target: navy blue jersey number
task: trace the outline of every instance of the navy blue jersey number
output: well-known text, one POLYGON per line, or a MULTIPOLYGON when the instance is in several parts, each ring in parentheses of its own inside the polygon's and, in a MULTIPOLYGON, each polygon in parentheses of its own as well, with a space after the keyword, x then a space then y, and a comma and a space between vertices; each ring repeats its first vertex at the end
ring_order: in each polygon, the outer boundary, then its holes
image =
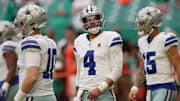
POLYGON ((94 50, 90 50, 88 51, 87 51, 84 57, 84 66, 85 68, 89 68, 88 75, 96 75, 96 69, 95 71, 96 64, 94 60, 94 50))
POLYGON ((149 52, 143 53, 143 57, 146 62, 145 67, 146 65, 145 69, 147 69, 145 71, 149 74, 155 74, 157 72, 156 67, 156 61, 151 58, 152 57, 153 57, 157 54, 153 51, 151 52, 149 52))
POLYGON ((48 58, 47 67, 45 72, 43 72, 43 78, 48 79, 52 79, 53 77, 53 70, 55 62, 56 54, 56 49, 53 49, 49 48, 48 51, 48 58))

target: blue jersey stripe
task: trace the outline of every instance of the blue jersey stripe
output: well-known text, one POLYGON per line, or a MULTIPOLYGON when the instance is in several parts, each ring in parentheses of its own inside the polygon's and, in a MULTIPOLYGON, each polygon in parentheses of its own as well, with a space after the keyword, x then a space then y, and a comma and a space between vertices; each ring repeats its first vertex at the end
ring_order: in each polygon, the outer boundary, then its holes
POLYGON ((6 46, 2 46, 5 47, 12 48, 16 48, 16 47, 8 45, 4 45, 6 46))
POLYGON ((22 42, 21 46, 22 45, 30 43, 38 44, 37 41, 33 40, 29 40, 22 42))
POLYGON ((176 36, 172 36, 168 38, 167 37, 166 42, 168 41, 176 38, 176 36))
POLYGON ((170 101, 172 94, 172 90, 170 90, 170 94, 169 99, 170 101))
POLYGON ((117 41, 119 42, 115 42, 110 45, 110 47, 117 45, 122 45, 123 43, 123 41, 117 41))
POLYGON ((3 46, 2 50, 5 51, 15 51, 16 47, 7 45, 5 46, 3 46))
POLYGON ((27 96, 25 101, 28 101, 29 100, 29 96, 28 98, 27 96))
POLYGON ((164 88, 174 90, 178 89, 176 87, 176 83, 174 82, 167 82, 169 83, 157 84, 151 85, 147 85, 147 89, 152 90, 159 89, 160 88, 164 88))
POLYGON ((112 41, 121 40, 121 38, 119 37, 115 37, 115 39, 114 37, 112 41))
POLYGON ((177 43, 178 41, 179 40, 175 40, 171 41, 165 44, 165 47, 174 43, 177 43))
POLYGON ((27 45, 22 47, 22 51, 25 49, 29 48, 40 49, 40 46, 34 45, 27 45))
POLYGON ((167 90, 166 95, 164 101, 167 101, 168 93, 169 95, 169 90, 167 90))
POLYGON ((31 97, 31 101, 33 101, 33 97, 31 97))
POLYGON ((75 53, 76 52, 77 52, 76 48, 73 48, 75 53))

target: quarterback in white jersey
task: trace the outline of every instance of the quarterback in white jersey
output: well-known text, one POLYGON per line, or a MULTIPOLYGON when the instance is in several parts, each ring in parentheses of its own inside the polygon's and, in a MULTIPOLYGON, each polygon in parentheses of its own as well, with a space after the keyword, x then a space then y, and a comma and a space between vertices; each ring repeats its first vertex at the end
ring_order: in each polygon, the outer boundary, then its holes
POLYGON ((136 19, 136 23, 138 26, 139 31, 139 35, 142 35, 143 32, 145 34, 139 38, 138 43, 138 44, 142 58, 141 64, 139 68, 139 70, 136 75, 136 79, 134 85, 131 89, 130 93, 129 94, 129 98, 134 101, 136 97, 135 97, 138 90, 138 86, 146 80, 146 85, 147 89, 146 100, 149 101, 175 101, 177 94, 177 90, 176 86, 175 79, 172 74, 176 71, 179 79, 180 79, 180 62, 179 64, 180 58, 177 47, 178 43, 178 39, 177 36, 173 33, 161 32, 157 29, 161 24, 161 14, 160 10, 152 7, 146 7, 141 10, 140 10, 136 19))
POLYGON ((111 31, 102 31, 103 24, 104 18, 103 14, 100 9, 95 6, 91 5, 90 5, 81 12, 81 20, 84 25, 84 28, 88 33, 80 35, 81 36, 77 37, 74 43, 74 51, 76 59, 77 65, 76 85, 78 89, 78 91, 77 96, 73 99, 76 101, 86 101, 90 99, 90 100, 101 101, 114 101, 115 99, 111 88, 114 83, 120 78, 122 70, 122 54, 123 56, 122 49, 123 41, 121 37, 118 33, 111 31))
POLYGON ((21 34, 25 35, 25 37, 22 41, 20 45, 21 53, 19 61, 20 69, 19 76, 20 74, 20 86, 19 90, 14 99, 16 101, 56 101, 52 86, 53 72, 53 70, 55 65, 56 51, 57 53, 56 43, 51 39, 45 36, 41 35, 40 28, 44 27, 46 23, 46 20, 45 13, 44 9, 36 5, 32 4, 28 4, 21 8, 18 12, 15 21, 15 23, 20 26, 18 27, 21 34))
POLYGON ((18 46, 19 42, 16 34, 14 30, 15 28, 14 24, 8 21, 0 21, 0 41, 3 42, 0 46, 0 75, 1 73, 0 80, 0 101, 12 101, 18 89, 18 83, 17 68, 18 50, 18 46))

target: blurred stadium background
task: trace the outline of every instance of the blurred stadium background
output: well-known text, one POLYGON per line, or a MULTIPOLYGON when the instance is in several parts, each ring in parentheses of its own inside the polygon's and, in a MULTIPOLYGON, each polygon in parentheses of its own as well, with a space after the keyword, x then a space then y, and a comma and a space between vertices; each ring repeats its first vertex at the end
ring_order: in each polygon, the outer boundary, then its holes
MULTIPOLYGON (((72 97, 74 93, 74 77, 76 70, 74 59, 68 54, 73 54, 72 48, 68 45, 73 43, 72 38, 84 32, 78 19, 79 13, 82 9, 84 7, 89 4, 93 4, 101 8, 104 13, 105 17, 105 25, 104 30, 113 30, 118 32, 122 35, 124 42, 124 58, 123 75, 115 87, 118 101, 128 101, 127 97, 130 86, 131 87, 133 79, 133 75, 138 68, 138 60, 139 62, 138 49, 136 44, 138 38, 136 33, 134 21, 137 13, 140 9, 147 6, 151 6, 156 7, 160 9, 163 15, 163 24, 160 30, 163 31, 173 32, 180 36, 180 0, 0 0, 0 20, 8 20, 13 22, 17 12, 19 8, 26 4, 30 2, 38 4, 46 10, 48 24, 46 28, 42 29, 42 33, 47 35, 52 38, 54 38, 58 45, 60 55, 58 55, 57 62, 56 70, 54 76, 54 80, 53 85, 55 90, 54 90, 58 98, 62 101, 69 101, 72 97)), ((142 89, 140 89, 138 96, 139 101, 144 101, 145 95, 145 88, 142 84, 142 89)))

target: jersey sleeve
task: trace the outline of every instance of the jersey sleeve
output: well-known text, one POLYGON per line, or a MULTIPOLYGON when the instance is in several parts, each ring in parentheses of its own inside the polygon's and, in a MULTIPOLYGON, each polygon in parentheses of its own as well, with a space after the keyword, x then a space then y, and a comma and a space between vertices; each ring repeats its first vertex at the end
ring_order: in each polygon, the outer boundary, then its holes
POLYGON ((12 43, 14 42, 4 42, 2 45, 2 52, 4 53, 10 51, 16 52, 14 51, 16 51, 16 46, 12 43))
POLYGON ((123 56, 122 48, 123 44, 123 40, 121 38, 119 34, 117 34, 113 36, 110 42, 110 47, 109 45, 110 49, 110 53, 109 51, 110 55, 110 59, 111 69, 111 73, 107 76, 110 78, 115 82, 119 79, 122 73, 123 56))
POLYGON ((78 86, 79 84, 80 79, 79 81, 80 73, 79 62, 78 58, 79 60, 77 52, 77 41, 75 39, 74 44, 74 45, 73 49, 76 61, 76 66, 77 64, 76 68, 77 66, 76 78, 75 82, 75 86, 78 86))
POLYGON ((28 51, 35 52, 39 52, 41 49, 39 44, 37 40, 33 39, 26 39, 28 40, 23 40, 21 44, 21 48, 22 52, 28 51))
POLYGON ((115 34, 110 42, 110 47, 112 47, 117 46, 117 45, 122 47, 123 45, 123 41, 121 37, 117 32, 116 35, 115 34))
POLYGON ((165 50, 166 52, 170 47, 174 46, 177 46, 178 44, 178 40, 177 36, 173 33, 167 33, 166 35, 164 44, 165 50))

